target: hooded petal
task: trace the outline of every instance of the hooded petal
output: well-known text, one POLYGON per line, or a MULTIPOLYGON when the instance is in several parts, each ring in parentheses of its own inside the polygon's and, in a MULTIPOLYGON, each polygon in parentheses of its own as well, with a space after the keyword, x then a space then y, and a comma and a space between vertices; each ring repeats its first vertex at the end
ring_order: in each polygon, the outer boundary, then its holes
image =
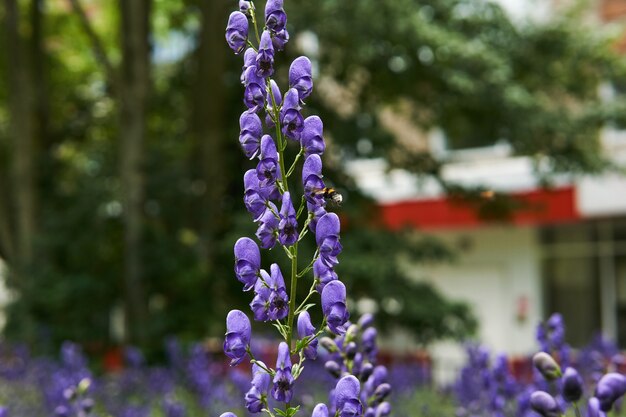
POLYGON ((327 213, 319 219, 316 228, 316 242, 318 246, 322 244, 325 238, 333 236, 336 237, 340 234, 340 222, 338 216, 334 213, 330 212, 327 213))
POLYGON ((248 21, 246 16, 241 11, 235 11, 230 14, 226 30, 226 39, 230 48, 237 54, 243 51, 246 45, 248 33, 248 21))
POLYGON ((325 150, 325 142, 323 136, 323 121, 317 116, 309 116, 304 121, 304 126, 300 136, 301 146, 304 148, 307 155, 314 154, 322 154, 325 150))
POLYGON ((234 309, 236 310, 232 310, 228 313, 226 321, 227 333, 237 333, 242 336, 242 340, 248 344, 250 340, 251 334, 251 325, 249 320, 245 313, 239 310, 234 309))
POLYGON ((313 85, 312 77, 311 62, 306 56, 300 56, 293 61, 289 70, 289 83, 290 87, 297 89, 299 94, 299 99, 303 100, 308 97, 311 93, 313 85))
POLYGON ((346 290, 345 286, 340 280, 335 280, 328 283, 324 288, 322 292, 321 298, 322 310, 324 315, 328 315, 335 304, 340 303, 345 305, 346 299, 346 290))
POLYGON ((320 403, 315 406, 315 407, 312 413, 311 417, 329 417, 329 413, 328 408, 325 404, 321 403, 320 403))
POLYGON ((337 384, 335 388, 335 402, 338 410, 342 409, 347 402, 354 400, 359 398, 360 388, 360 384, 358 380, 355 376, 351 375, 347 375, 340 379, 337 384))

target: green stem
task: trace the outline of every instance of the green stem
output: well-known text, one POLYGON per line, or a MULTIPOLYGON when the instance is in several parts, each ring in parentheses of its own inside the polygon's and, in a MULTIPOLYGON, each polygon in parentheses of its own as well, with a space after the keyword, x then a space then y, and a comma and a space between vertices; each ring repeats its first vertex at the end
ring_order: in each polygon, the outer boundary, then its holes
POLYGON ((315 292, 315 288, 319 281, 315 280, 314 280, 312 285, 307 296, 305 298, 300 304, 296 310, 294 314, 299 313, 301 312, 301 308, 302 310, 306 304, 306 303, 315 292))
POLYGON ((299 160, 304 154, 304 148, 301 148, 299 152, 296 156, 292 164, 287 173, 287 177, 291 176, 296 166, 296 165, 299 160))
POLYGON ((580 409, 579 408, 577 403, 575 403, 573 404, 576 416, 577 417, 581 417, 580 409))
POLYGON ((252 7, 250 11, 251 19, 254 29, 254 33, 258 44, 260 45, 260 39, 258 31, 257 23, 256 18, 256 7, 251 3, 252 7))
POLYGON ((297 241, 292 247, 291 270, 290 298, 289 301, 289 310, 287 322, 288 327, 287 340, 287 344, 291 352, 292 349, 293 323, 295 314, 296 304, 296 294, 298 274, 297 273, 297 256, 298 246, 297 241))

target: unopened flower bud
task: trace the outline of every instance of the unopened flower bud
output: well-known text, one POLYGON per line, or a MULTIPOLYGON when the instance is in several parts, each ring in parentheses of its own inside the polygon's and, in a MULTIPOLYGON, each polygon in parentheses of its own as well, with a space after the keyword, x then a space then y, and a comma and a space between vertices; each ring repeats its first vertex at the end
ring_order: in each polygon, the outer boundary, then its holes
POLYGON ((360 378, 362 381, 366 381, 373 372, 374 368, 374 367, 370 362, 366 363, 362 366, 360 374, 360 378))
POLYGON ((543 391, 536 391, 531 394, 530 400, 530 404, 532 409, 544 417, 561 417, 561 411, 556 400, 549 394, 543 391))
POLYGON ((89 388, 91 385, 91 380, 88 378, 82 378, 78 384, 77 389, 78 393, 82 395, 82 394, 86 393, 89 388))
POLYGON ((391 406, 388 402, 384 402, 380 404, 379 404, 377 408, 376 409, 375 417, 381 417, 388 416, 391 412, 391 406))
POLYGON ((581 377, 577 371, 573 368, 569 367, 564 370, 562 381, 562 395, 566 402, 574 402, 578 401, 581 397, 583 392, 583 382, 581 377))
POLYGON ((355 356, 357 352, 357 346, 355 342, 350 342, 346 345, 345 349, 345 353, 348 359, 353 359, 355 356))
POLYGON ((363 330, 369 327, 373 324, 374 318, 375 317, 371 314, 367 313, 362 315, 359 319, 357 323, 359 327, 363 330))
POLYGON ((331 338, 327 337, 322 337, 319 341, 320 345, 329 352, 333 353, 338 351, 338 348, 336 344, 331 338))
POLYGON ((388 396, 391 391, 391 385, 387 383, 381 383, 376 389, 374 393, 374 395, 376 402, 379 402, 383 400, 388 396))
POLYGON ((533 364, 546 380, 550 381, 558 379, 562 375, 560 367, 556 361, 549 354, 545 352, 539 352, 533 356, 533 364))
POLYGON ((359 329, 357 325, 353 324, 347 327, 347 328, 345 336, 345 340, 348 342, 353 341, 356 336, 358 332, 359 329))
POLYGON ((337 378, 341 376, 342 371, 340 366, 337 362, 333 361, 327 361, 324 366, 327 371, 333 376, 337 378))

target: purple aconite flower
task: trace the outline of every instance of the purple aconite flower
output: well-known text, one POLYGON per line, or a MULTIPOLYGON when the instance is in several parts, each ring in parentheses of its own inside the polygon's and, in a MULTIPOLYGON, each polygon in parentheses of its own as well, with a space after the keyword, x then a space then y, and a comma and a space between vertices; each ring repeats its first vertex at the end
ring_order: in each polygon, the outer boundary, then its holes
POLYGON ((281 320, 288 316, 289 308, 289 298, 286 291, 284 279, 282 274, 278 265, 274 263, 270 267, 270 274, 269 279, 265 279, 271 291, 269 302, 270 302, 269 315, 269 320, 281 320))
POLYGON ((564 399, 568 402, 574 402, 578 401, 581 397, 583 392, 583 382, 582 378, 577 371, 573 368, 567 367, 563 373, 562 382, 561 392, 564 399))
POLYGON ((247 316, 241 310, 232 310, 228 313, 226 321, 227 330, 223 347, 225 355, 232 359, 230 365, 234 366, 240 363, 244 358, 250 342, 251 334, 251 325, 247 316))
MULTIPOLYGON (((255 363, 252 368, 253 372, 253 378, 251 382, 251 387, 245 395, 245 408, 252 413, 260 413, 265 406, 265 397, 267 394, 271 380, 271 376, 260 366, 255 363)), ((264 367, 266 366, 261 362, 260 364, 264 367)))
POLYGON ((390 403, 386 402, 383 402, 377 406, 375 412, 374 416, 377 417, 381 417, 388 416, 391 412, 391 407, 390 403))
MULTIPOLYGON (((322 171, 322 162, 320 156, 316 154, 310 154, 304 161, 302 173, 302 182, 304 189, 304 194, 307 201, 309 203, 315 207, 323 207, 325 204, 324 196, 315 191, 325 188, 325 185, 322 179, 323 178, 322 171)), ((310 206, 308 211, 313 211, 310 206)))
POLYGON ((299 314, 297 322, 297 326, 298 336, 301 340, 308 338, 308 342, 306 346, 303 351, 304 355, 307 359, 314 360, 317 356, 317 352, 318 340, 314 337, 316 328, 312 324, 311 320, 310 315, 307 311, 304 311, 299 314))
POLYGON ((282 101, 282 95, 280 90, 276 82, 272 78, 270 81, 270 93, 267 94, 267 113, 265 119, 266 126, 269 128, 275 128, 274 117, 274 105, 278 108, 280 108, 282 101))
POLYGON ((257 52, 253 48, 249 48, 245 50, 243 58, 243 63, 242 72, 240 78, 242 84, 247 85, 246 78, 246 71, 247 69, 256 65, 256 60, 257 52))
POLYGON ((241 53, 244 49, 246 45, 248 34, 248 19, 241 11, 235 11, 230 14, 226 30, 226 40, 230 48, 237 54, 241 53))
POLYGON ((319 219, 316 228, 316 240, 319 250, 320 258, 325 265, 329 267, 333 267, 339 263, 337 257, 341 251, 342 247, 339 241, 340 223, 338 216, 334 213, 327 213, 319 219))
POLYGON ((322 403, 318 404, 317 404, 313 410, 311 417, 329 417, 329 413, 328 409, 326 405, 322 403))
POLYGON ((262 269, 260 273, 262 279, 258 279, 255 286, 255 295, 250 305, 253 312, 254 318, 257 321, 268 321, 269 319, 270 302, 271 290, 265 281, 270 279, 268 274, 264 271, 262 269))
POLYGON ((239 0, 239 9, 242 13, 246 14, 250 11, 251 7, 250 1, 246 0, 239 0))
POLYGON ((599 401, 601 410, 605 412, 610 411, 615 401, 621 397, 626 393, 626 377, 617 373, 608 373, 601 378, 596 385, 595 396, 599 401))
POLYGON ((283 29, 282 31, 276 32, 272 38, 273 45, 276 50, 280 51, 284 50, 284 48, 286 44, 289 40, 289 34, 287 30, 288 29, 283 29))
POLYGON ((265 181, 266 184, 273 184, 281 175, 281 173, 278 159, 279 157, 275 143, 273 139, 270 135, 264 135, 261 140, 261 147, 260 145, 261 152, 260 156, 261 158, 257 166, 257 175, 260 181, 265 181))
POLYGON ((533 356, 533 364, 537 370, 541 373, 544 378, 549 381, 555 380, 562 376, 561 370, 559 366, 555 360, 548 353, 544 352, 539 352, 533 356))
POLYGON ((235 274, 238 280, 244 284, 244 291, 247 291, 253 288, 257 280, 260 268, 261 260, 259 248, 255 242, 251 239, 246 237, 242 237, 234 244, 235 268, 235 274))
POLYGON ((604 412, 600 409, 600 404, 599 400, 595 397, 591 397, 588 401, 587 413, 587 417, 605 417, 605 416, 604 412))
POLYGON ((323 313, 327 320, 328 326, 331 331, 336 334, 341 334, 345 333, 344 324, 348 321, 349 315, 346 305, 346 289, 344 285, 341 281, 335 280, 327 284, 322 291, 321 299, 322 309, 323 313))
POLYGON ((557 402, 551 395, 543 391, 536 391, 531 394, 530 401, 531 408, 535 411, 540 414, 544 417, 561 417, 561 411, 557 402))
POLYGON ((301 101, 307 98, 311 94, 313 86, 311 62, 306 56, 300 56, 293 61, 289 69, 289 84, 290 88, 295 88, 298 92, 299 98, 301 101))
POLYGON ((246 208, 256 221, 265 213, 268 201, 268 198, 272 191, 272 187, 263 184, 259 181, 256 169, 249 169, 244 175, 244 204, 246 208))
POLYGON ((251 112, 256 112, 264 107, 266 98, 265 82, 264 79, 256 74, 256 66, 250 66, 245 71, 243 77, 245 83, 244 98, 244 103, 251 112))
POLYGON ((292 364, 291 363, 289 348, 285 342, 281 342, 278 349, 278 355, 276 365, 276 373, 273 380, 273 386, 271 392, 272 396, 276 401, 288 403, 291 399, 293 392, 292 392, 294 381, 291 371, 292 364))
POLYGON ((283 0, 268 0, 266 4, 265 11, 265 22, 267 27, 273 32, 279 32, 286 28, 285 27, 287 19, 287 16, 283 8, 283 0))
POLYGON ((256 57, 256 74, 260 77, 266 78, 271 76, 274 71, 273 67, 274 63, 274 49, 270 33, 269 31, 264 31, 261 36, 258 53, 256 57))
POLYGON ((360 384, 357 378, 352 375, 347 375, 339 380, 335 388, 335 401, 336 407, 339 417, 353 417, 362 415, 362 405, 359 399, 360 388, 360 384))
POLYGON ((261 248, 268 249, 274 247, 277 239, 278 227, 279 221, 275 215, 277 211, 276 206, 270 202, 268 204, 271 209, 267 209, 258 220, 259 224, 256 234, 257 237, 261 243, 261 248))
POLYGON ((298 240, 299 235, 295 209, 291 200, 289 192, 285 192, 282 197, 282 203, 280 213, 280 220, 278 228, 279 232, 279 242, 283 245, 294 245, 298 240))
POLYGON ((317 116, 309 116, 304 121, 304 126, 300 136, 300 141, 302 148, 304 148, 306 156, 313 154, 322 155, 325 149, 325 144, 323 136, 323 124, 321 119, 317 116))
POLYGON ((301 107, 299 103, 299 99, 298 92, 295 88, 291 88, 286 92, 280 114, 280 121, 282 128, 282 133, 288 138, 292 140, 299 140, 302 131, 304 127, 304 119, 300 111, 301 107))
POLYGON ((313 264, 313 274, 315 279, 319 281, 319 283, 315 289, 321 294, 325 286, 330 282, 338 279, 337 275, 333 268, 327 266, 323 262, 319 257, 313 264))
POLYGON ((245 111, 241 116, 239 121, 240 125, 240 129, 239 142, 244 153, 250 160, 258 154, 263 129, 261 120, 257 114, 253 112, 245 111))

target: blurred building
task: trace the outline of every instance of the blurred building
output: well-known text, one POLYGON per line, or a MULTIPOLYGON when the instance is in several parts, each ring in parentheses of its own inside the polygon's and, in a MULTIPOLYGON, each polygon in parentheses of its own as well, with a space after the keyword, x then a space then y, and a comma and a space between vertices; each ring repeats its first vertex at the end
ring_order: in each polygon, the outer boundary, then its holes
MULTIPOLYGON (((533 160, 523 157, 514 157, 506 143, 487 148, 447 150, 443 134, 429 134, 430 150, 448 161, 443 170, 444 179, 453 183, 509 194, 525 207, 515 211, 510 222, 488 222, 481 219, 474 207, 450 201, 436 182, 417 178, 402 170, 387 170, 384 160, 364 160, 352 162, 348 168, 361 189, 379 202, 384 223, 391 229, 407 227, 435 235, 457 250, 458 261, 450 265, 426 266, 407 263, 406 268, 415 279, 429 281, 447 296, 470 302, 480 323, 479 339, 495 351, 502 351, 515 355, 524 355, 536 351, 535 332, 537 323, 553 312, 563 313, 567 327, 567 340, 575 346, 586 344, 599 331, 626 347, 626 177, 615 172, 593 177, 557 177, 549 189, 540 184, 533 160)), ((538 2, 500 0, 518 18, 543 18, 566 4, 565 0, 551 2, 538 2)), ((605 128, 601 138, 605 152, 621 165, 626 164, 626 132, 605 128)), ((432 350, 435 362, 446 363, 438 372, 452 371, 465 360, 461 347, 444 342, 432 350)), ((613 20, 626 18, 626 0, 599 0, 593 3, 590 18, 613 20)))

